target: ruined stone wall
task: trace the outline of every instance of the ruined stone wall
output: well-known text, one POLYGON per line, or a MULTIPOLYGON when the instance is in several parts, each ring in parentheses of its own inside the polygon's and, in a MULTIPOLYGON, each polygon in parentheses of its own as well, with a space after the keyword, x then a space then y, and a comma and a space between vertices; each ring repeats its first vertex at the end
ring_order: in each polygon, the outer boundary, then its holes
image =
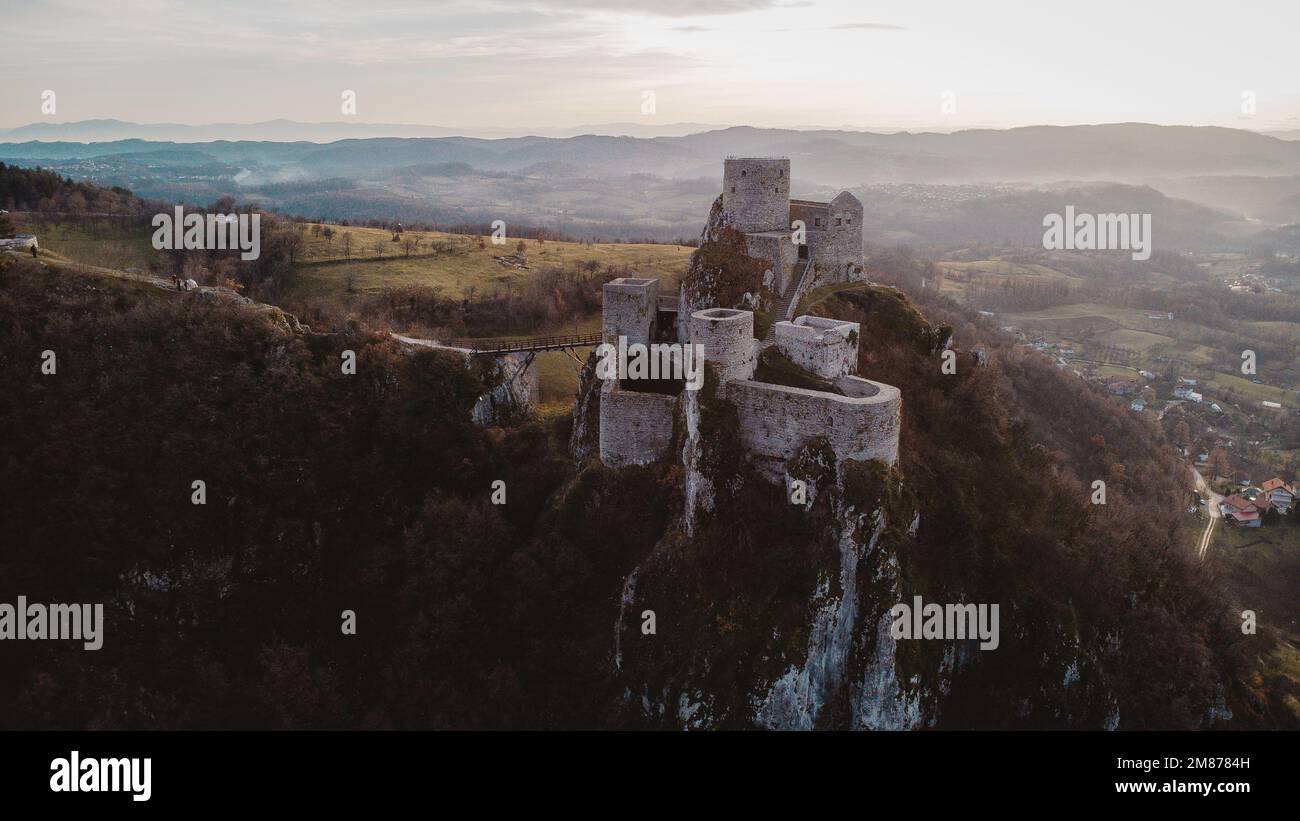
POLYGON ((669 395, 622 390, 611 380, 603 385, 599 406, 599 450, 602 463, 610 467, 649 464, 667 453, 672 438, 674 410, 677 398, 669 395))
POLYGON ((769 266, 770 275, 765 275, 764 284, 779 294, 785 294, 791 283, 791 278, 797 258, 798 246, 791 241, 790 231, 771 231, 760 233, 746 234, 747 252, 749 256, 761 259, 769 266))
POLYGON ((838 459, 879 459, 892 465, 897 461, 902 399, 897 388, 851 376, 842 376, 835 383, 851 395, 847 396, 743 380, 729 383, 727 397, 737 408, 742 441, 752 462, 771 478, 779 478, 785 462, 796 454, 809 439, 820 435, 828 439, 838 459))
POLYGON ((620 335, 625 336, 629 344, 650 344, 657 311, 658 280, 643 278, 618 278, 603 285, 602 314, 602 326, 604 341, 615 345, 620 335))
POLYGON ((813 373, 828 379, 856 372, 860 324, 812 316, 801 316, 790 322, 777 322, 774 328, 776 345, 779 351, 796 364, 813 373))
POLYGON ((828 225, 815 250, 815 264, 819 270, 818 279, 819 284, 850 281, 855 278, 855 269, 859 269, 863 262, 863 209, 859 200, 847 192, 843 192, 830 203, 828 225))
POLYGON ((790 178, 790 161, 786 159, 762 158, 731 158, 724 161, 723 209, 731 226, 745 233, 775 230, 788 231, 790 178))
POLYGON ((721 308, 713 308, 694 312, 689 319, 689 337, 691 344, 702 344, 704 360, 717 375, 720 382, 726 383, 732 380, 744 380, 752 377, 756 365, 757 353, 757 341, 753 336, 753 312, 721 308))

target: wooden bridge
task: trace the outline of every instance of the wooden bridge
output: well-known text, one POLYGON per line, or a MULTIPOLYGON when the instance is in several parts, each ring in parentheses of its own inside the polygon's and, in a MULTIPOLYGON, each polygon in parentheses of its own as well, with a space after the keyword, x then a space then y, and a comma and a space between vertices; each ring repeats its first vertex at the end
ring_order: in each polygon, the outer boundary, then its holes
POLYGON ((446 342, 447 346, 465 349, 476 355, 497 355, 509 353, 533 353, 545 351, 563 350, 598 345, 603 341, 602 332, 597 331, 588 333, 537 337, 511 340, 495 339, 453 339, 446 342))

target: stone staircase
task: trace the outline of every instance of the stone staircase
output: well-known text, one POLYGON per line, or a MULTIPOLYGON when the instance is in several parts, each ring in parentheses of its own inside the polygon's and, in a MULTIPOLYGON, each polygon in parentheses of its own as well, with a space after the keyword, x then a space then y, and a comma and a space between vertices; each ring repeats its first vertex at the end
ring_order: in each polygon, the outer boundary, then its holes
POLYGON ((791 320, 803 291, 805 283, 810 274, 812 262, 811 258, 805 261, 801 269, 797 269, 797 273, 789 290, 782 300, 774 314, 774 320, 763 340, 765 346, 771 344, 775 341, 775 322, 791 320))

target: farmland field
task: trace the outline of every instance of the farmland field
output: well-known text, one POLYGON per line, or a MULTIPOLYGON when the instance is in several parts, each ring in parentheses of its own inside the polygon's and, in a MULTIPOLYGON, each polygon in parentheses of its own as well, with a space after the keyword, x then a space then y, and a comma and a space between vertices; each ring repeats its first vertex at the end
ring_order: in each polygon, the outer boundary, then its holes
POLYGON ((416 241, 419 245, 407 256, 401 242, 392 242, 392 233, 382 229, 330 226, 334 233, 332 240, 312 233, 310 225, 305 237, 306 245, 294 284, 295 296, 324 296, 346 293, 350 282, 353 291, 374 291, 389 287, 419 285, 442 288, 448 295, 467 295, 471 289, 479 292, 507 289, 528 278, 532 270, 549 267, 574 267, 587 264, 664 279, 670 288, 684 275, 692 247, 652 244, 578 243, 524 240, 527 270, 496 259, 516 254, 516 239, 497 246, 486 239, 481 249, 477 237, 437 232, 408 232, 402 236, 416 241), (351 236, 350 258, 344 254, 344 235, 351 236))
POLYGON ((1045 279, 1063 279, 1077 281, 1077 277, 1040 264, 1032 263, 1022 263, 1003 260, 980 260, 976 261, 941 262, 938 266, 946 273, 956 273, 977 276, 981 278, 995 279, 1001 277, 1017 278, 1022 277, 1037 277, 1045 279))

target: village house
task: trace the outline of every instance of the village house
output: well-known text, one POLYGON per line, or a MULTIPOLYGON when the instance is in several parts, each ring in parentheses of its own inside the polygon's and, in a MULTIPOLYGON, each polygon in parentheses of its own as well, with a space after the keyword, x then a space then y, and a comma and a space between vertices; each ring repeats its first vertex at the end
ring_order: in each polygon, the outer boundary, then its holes
POLYGON ((1287 514, 1295 500, 1298 489, 1279 478, 1272 478, 1262 484, 1262 496, 1279 514, 1287 514))
POLYGON ((1235 526, 1260 527, 1262 523, 1262 517, 1261 512, 1255 503, 1237 494, 1225 498, 1221 504, 1220 509, 1226 524, 1235 526))

